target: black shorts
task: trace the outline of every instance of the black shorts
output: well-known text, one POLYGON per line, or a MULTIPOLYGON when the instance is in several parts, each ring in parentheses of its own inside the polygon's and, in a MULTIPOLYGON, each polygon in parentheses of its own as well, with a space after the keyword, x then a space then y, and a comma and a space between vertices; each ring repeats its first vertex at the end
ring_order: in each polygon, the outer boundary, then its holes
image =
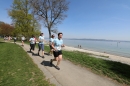
POLYGON ((60 55, 62 55, 62 51, 61 50, 59 51, 53 51, 53 54, 55 58, 59 56, 60 55))
POLYGON ((33 50, 34 50, 35 44, 30 44, 30 49, 33 50))

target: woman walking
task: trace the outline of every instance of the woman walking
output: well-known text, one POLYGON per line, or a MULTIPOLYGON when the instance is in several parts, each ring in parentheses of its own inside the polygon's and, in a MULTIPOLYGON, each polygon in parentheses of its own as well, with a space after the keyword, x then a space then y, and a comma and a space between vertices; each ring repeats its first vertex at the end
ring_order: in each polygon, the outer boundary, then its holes
POLYGON ((53 52, 52 43, 54 41, 54 37, 56 36, 52 35, 49 41, 50 50, 49 53, 51 56, 53 52))
POLYGON ((53 41, 52 44, 53 51, 54 59, 51 59, 50 62, 51 66, 53 62, 53 61, 57 61, 57 63, 56 67, 59 71, 60 70, 59 65, 62 59, 62 52, 61 47, 65 47, 63 43, 62 36, 63 34, 62 33, 58 33, 58 38, 53 41))
POLYGON ((42 58, 44 58, 44 38, 43 33, 41 33, 38 39, 39 42, 38 47, 39 47, 38 54, 40 57, 40 53, 39 53, 41 49, 42 51, 42 58))
POLYGON ((30 52, 31 52, 34 54, 35 41, 36 41, 34 35, 32 35, 32 36, 29 41, 30 41, 30 52), (34 51, 32 52, 31 50, 32 50, 34 51))

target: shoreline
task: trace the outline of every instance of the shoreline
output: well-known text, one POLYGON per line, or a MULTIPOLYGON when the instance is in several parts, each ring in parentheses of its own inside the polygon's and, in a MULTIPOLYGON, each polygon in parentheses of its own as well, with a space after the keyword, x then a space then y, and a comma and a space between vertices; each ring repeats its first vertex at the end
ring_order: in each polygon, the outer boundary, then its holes
POLYGON ((62 48, 63 50, 72 51, 78 51, 92 54, 92 55, 101 57, 103 59, 108 60, 115 61, 123 63, 130 65, 130 58, 128 57, 122 56, 111 54, 105 52, 105 53, 92 50, 83 49, 81 48, 82 49, 78 48, 69 46, 66 46, 62 48), (109 58, 104 58, 107 57, 109 58), (103 57, 104 56, 106 57, 103 57))
MULTIPOLYGON (((78 51, 92 54, 94 56, 92 57, 99 58, 103 58, 101 59, 107 60, 119 62, 121 62, 121 63, 130 65, 130 58, 128 57, 122 56, 111 54, 105 52, 105 53, 97 51, 85 49, 81 48, 82 49, 70 46, 68 46, 64 45, 66 46, 62 48, 62 50, 73 51, 78 51), (109 58, 104 58, 107 57, 109 58), (106 56, 104 57, 102 56, 106 56), (98 56, 99 57, 97 57, 97 56, 98 56)), ((48 45, 48 43, 46 42, 44 43, 48 45)))

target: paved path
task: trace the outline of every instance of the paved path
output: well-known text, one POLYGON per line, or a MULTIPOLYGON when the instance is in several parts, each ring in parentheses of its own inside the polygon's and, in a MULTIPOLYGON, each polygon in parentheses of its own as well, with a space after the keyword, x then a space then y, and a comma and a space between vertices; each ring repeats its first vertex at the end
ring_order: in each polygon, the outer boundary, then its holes
MULTIPOLYGON (((33 60, 35 64, 37 64, 40 69, 41 69, 46 77, 49 81, 57 86, 123 86, 119 84, 110 79, 103 77, 99 75, 93 73, 89 70, 87 69, 74 64, 66 60, 62 60, 61 65, 60 63, 60 68, 62 69, 58 70, 53 66, 52 68, 49 63, 50 59, 51 59, 54 57, 52 56, 45 55, 45 58, 44 59, 39 56, 35 55, 32 55, 32 53, 28 53, 27 51, 29 51, 30 46, 26 44, 25 44, 23 48, 26 51, 33 60)), ((36 47, 35 52, 35 54, 36 54, 38 50, 36 47)), ((20 43, 16 43, 20 45, 22 44, 20 43)), ((56 64, 56 62, 53 63, 56 64)))

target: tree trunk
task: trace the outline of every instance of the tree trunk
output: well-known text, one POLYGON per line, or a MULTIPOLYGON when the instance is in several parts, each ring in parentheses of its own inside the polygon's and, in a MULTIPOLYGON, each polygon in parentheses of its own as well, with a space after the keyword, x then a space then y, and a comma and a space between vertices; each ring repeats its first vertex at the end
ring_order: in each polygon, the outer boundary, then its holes
POLYGON ((51 32, 50 28, 48 28, 49 36, 49 40, 51 37, 51 32))

